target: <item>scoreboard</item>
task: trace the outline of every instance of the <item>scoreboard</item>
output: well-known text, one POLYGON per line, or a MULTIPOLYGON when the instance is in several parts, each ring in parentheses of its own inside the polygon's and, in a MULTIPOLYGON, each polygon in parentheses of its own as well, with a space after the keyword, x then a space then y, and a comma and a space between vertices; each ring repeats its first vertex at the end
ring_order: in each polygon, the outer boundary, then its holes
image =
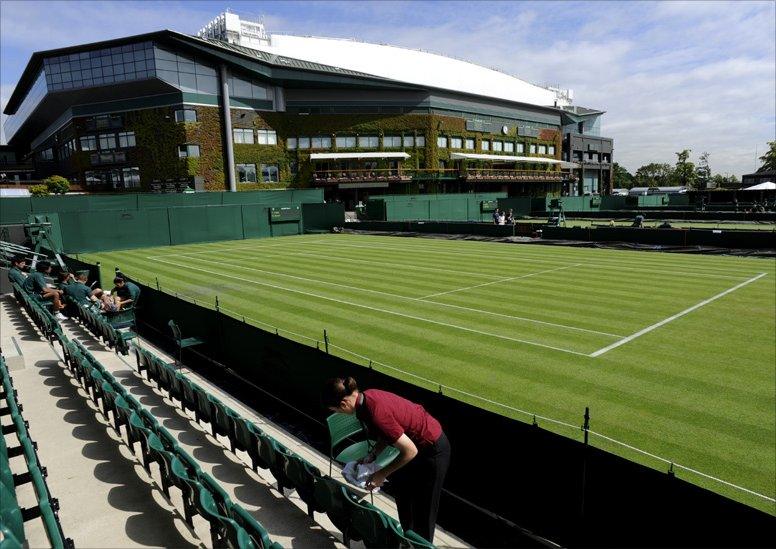
POLYGON ((301 206, 297 205, 295 206, 272 207, 269 209, 270 215, 270 222, 273 223, 300 221, 301 219, 301 206))

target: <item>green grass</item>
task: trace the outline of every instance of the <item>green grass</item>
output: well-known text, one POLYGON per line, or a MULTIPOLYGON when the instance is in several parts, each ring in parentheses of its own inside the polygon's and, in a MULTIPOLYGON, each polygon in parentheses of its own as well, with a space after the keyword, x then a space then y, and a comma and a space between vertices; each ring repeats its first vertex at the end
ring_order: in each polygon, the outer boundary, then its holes
MULTIPOLYGON (((211 305, 217 294, 222 308, 262 326, 277 326, 283 334, 315 346, 326 328, 334 352, 363 365, 373 359, 376 368, 434 390, 442 383, 445 394, 523 421, 531 421, 530 413, 563 422, 569 426, 538 418, 540 426, 579 440, 584 406, 590 406, 592 430, 655 455, 772 498, 776 493, 776 320, 775 261, 758 259, 353 235, 312 235, 274 239, 227 242, 82 255, 83 260, 121 267, 127 274, 174 291, 211 305), (740 287, 596 357, 593 353, 747 281, 740 287)), ((776 515, 775 503, 683 469, 676 469, 677 476, 776 515)), ((593 435, 592 444, 652 467, 667 471, 668 464, 593 435)))

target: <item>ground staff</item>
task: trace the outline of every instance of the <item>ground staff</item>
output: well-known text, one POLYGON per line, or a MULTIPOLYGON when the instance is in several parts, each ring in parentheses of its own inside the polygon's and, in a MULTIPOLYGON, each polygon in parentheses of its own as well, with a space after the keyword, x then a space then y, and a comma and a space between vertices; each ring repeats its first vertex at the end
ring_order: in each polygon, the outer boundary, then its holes
POLYGON ((323 403, 331 411, 356 415, 366 428, 370 437, 377 441, 375 448, 363 461, 370 462, 388 445, 394 446, 400 453, 394 461, 374 474, 368 483, 369 488, 380 487, 389 475, 394 489, 400 522, 404 530, 411 530, 433 543, 434 533, 441 491, 450 460, 450 446, 439 422, 421 406, 390 392, 372 389, 359 392, 354 378, 332 378, 326 382, 323 393, 323 403))

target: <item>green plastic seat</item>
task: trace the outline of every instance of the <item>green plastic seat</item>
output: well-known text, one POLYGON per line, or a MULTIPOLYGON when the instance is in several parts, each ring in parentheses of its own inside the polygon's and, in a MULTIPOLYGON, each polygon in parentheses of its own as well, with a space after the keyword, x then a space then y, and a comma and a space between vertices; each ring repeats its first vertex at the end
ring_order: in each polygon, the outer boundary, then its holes
POLYGON ((171 453, 158 435, 153 433, 148 436, 148 449, 149 463, 157 463, 159 467, 162 489, 165 495, 169 498, 169 488, 172 484, 172 461, 176 454, 171 453))
POLYGON ((150 352, 144 349, 139 347, 135 347, 137 365, 138 373, 142 376, 143 372, 147 372, 150 366, 151 356, 150 352))
POLYGON ((224 436, 229 438, 231 451, 235 452, 235 438, 233 434, 232 422, 228 412, 229 408, 218 399, 208 393, 207 397, 211 407, 211 414, 212 418, 211 425, 211 433, 214 437, 217 435, 224 436))
MULTIPOLYGON (((374 441, 364 440, 350 444, 335 455, 335 449, 343 442, 357 435, 364 433, 363 425, 354 414, 335 413, 330 415, 327 419, 330 441, 330 458, 329 462, 330 468, 329 474, 331 475, 333 461, 343 464, 363 458, 370 452, 375 443, 374 441)), ((399 454, 399 450, 389 445, 376 457, 375 462, 382 468, 392 462, 399 454)))
POLYGON ((257 471, 260 463, 263 468, 268 468, 268 464, 262 463, 259 453, 259 438, 261 431, 251 422, 243 418, 230 409, 226 410, 230 415, 233 431, 234 443, 236 448, 246 452, 251 459, 253 471, 257 471))
MULTIPOLYGON (((0 483, 0 531, 8 532, 10 538, 14 539, 18 543, 22 544, 26 541, 24 526, 24 521, 21 509, 18 504, 17 498, 14 490, 8 488, 4 485, 0 483)), ((14 545, 9 545, 9 547, 14 547, 14 545)))
POLYGON ((316 479, 314 490, 315 498, 318 505, 327 515, 337 529, 342 532, 344 544, 348 546, 351 539, 356 540, 360 539, 358 532, 353 530, 352 523, 351 509, 343 494, 342 487, 340 483, 328 476, 324 476, 316 479))
POLYGON ((289 454, 285 456, 284 470, 285 475, 301 499, 307 504, 308 510, 308 514, 312 519, 315 511, 322 512, 323 510, 318 504, 315 498, 315 483, 322 475, 319 470, 295 454, 289 454))
POLYGON ((198 511, 210 524, 210 529, 213 547, 219 547, 225 544, 230 547, 237 548, 253 549, 255 547, 248 533, 233 519, 225 515, 215 499, 212 493, 206 489, 199 490, 198 498, 194 501, 198 511))
POLYGON ((188 465, 181 460, 182 454, 175 454, 171 460, 170 467, 170 481, 171 485, 177 487, 181 492, 184 509, 184 517, 189 526, 193 526, 192 518, 195 513, 194 500, 202 489, 200 484, 197 480, 198 475, 202 473, 197 464, 190 464, 188 465))
POLYGON ((285 456, 290 453, 286 448, 272 438, 263 433, 259 435, 259 456, 262 462, 268 466, 268 468, 278 484, 277 488, 282 493, 285 488, 293 488, 291 482, 285 474, 285 456))
POLYGON ((133 410, 129 418, 128 429, 131 438, 130 447, 133 447, 135 442, 140 443, 141 449, 141 463, 148 473, 150 473, 150 465, 148 455, 148 439, 153 433, 149 427, 138 412, 133 410))
POLYGON ((389 525, 387 518, 380 510, 366 502, 359 502, 358 497, 342 486, 343 496, 350 510, 351 524, 354 531, 358 532, 365 546, 371 548, 399 548, 401 540, 389 525))
MULTIPOLYGON (((213 419, 212 415, 213 415, 211 403, 208 397, 208 393, 198 386, 193 385, 195 401, 195 418, 197 422, 205 421, 207 423, 212 425, 213 419)), ((211 425, 211 431, 213 429, 211 425)))
POLYGON ((247 532, 254 546, 258 549, 270 549, 273 545, 268 533, 261 523, 256 519, 240 505, 234 504, 230 510, 230 515, 237 524, 247 532))

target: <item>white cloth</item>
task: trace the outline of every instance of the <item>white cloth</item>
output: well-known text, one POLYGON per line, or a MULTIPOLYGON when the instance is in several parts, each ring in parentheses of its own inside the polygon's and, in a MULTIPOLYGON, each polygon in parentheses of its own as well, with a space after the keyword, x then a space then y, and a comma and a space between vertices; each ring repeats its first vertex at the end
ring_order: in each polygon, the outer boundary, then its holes
MULTIPOLYGON (((343 476, 349 483, 362 489, 366 489, 367 482, 373 473, 374 474, 381 467, 374 462, 366 464, 360 464, 356 461, 352 461, 348 463, 347 462, 342 471, 343 476)), ((372 492, 377 492, 380 488, 375 488, 372 492)))

